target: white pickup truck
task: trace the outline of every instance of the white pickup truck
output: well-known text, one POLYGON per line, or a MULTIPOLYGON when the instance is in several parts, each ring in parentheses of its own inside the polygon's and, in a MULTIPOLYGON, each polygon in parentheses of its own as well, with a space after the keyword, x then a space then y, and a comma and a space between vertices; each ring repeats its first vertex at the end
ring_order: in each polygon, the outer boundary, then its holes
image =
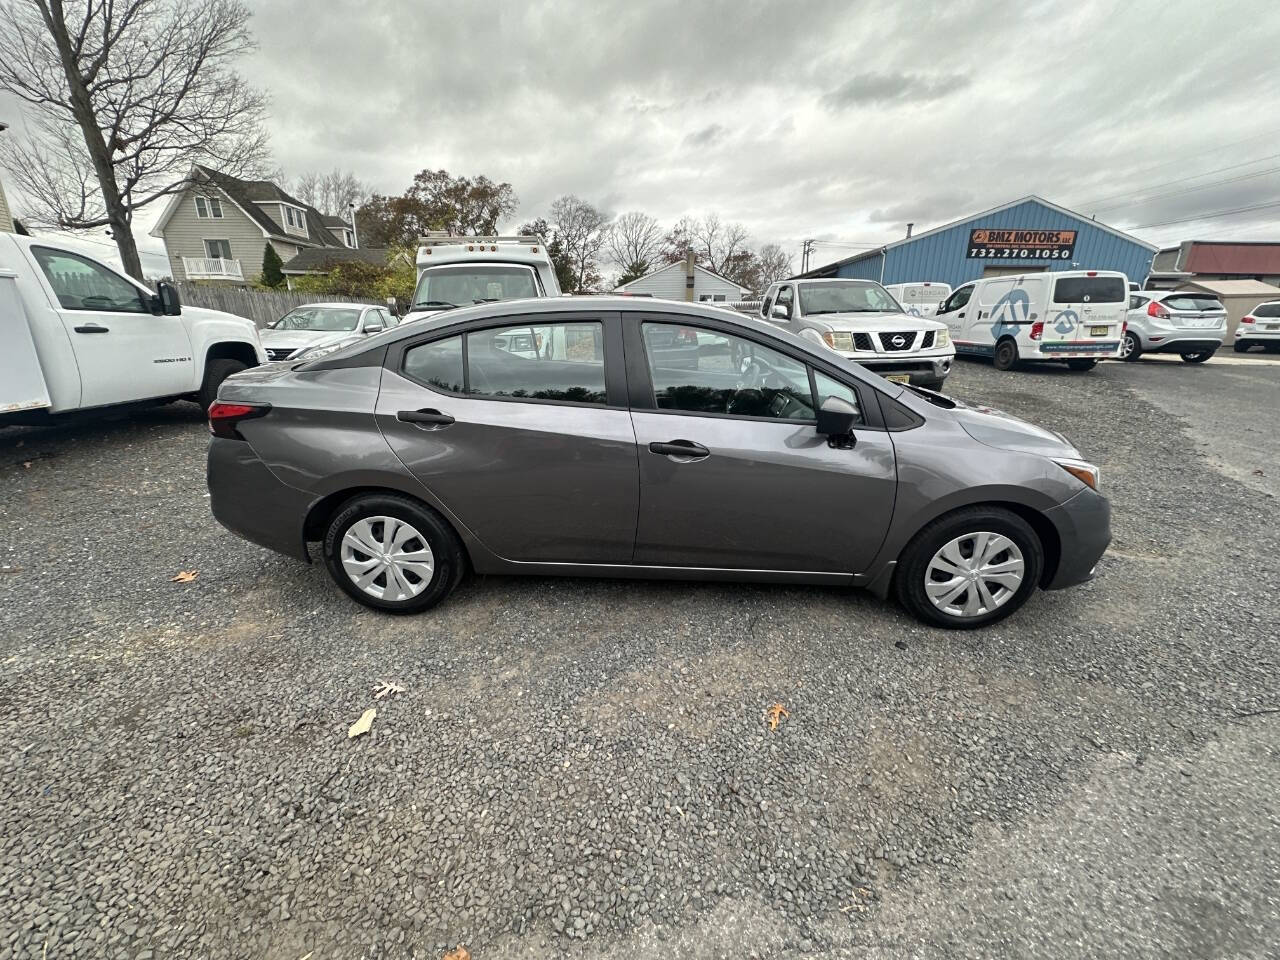
POLYGON ((88 256, 47 239, 0 233, 0 425, 48 422, 52 416, 121 404, 187 397, 207 407, 229 374, 267 362, 254 322, 224 312, 181 306, 176 288, 162 281, 154 292, 88 256))
POLYGON ((562 296, 554 268, 542 237, 533 235, 476 237, 449 235, 440 231, 420 238, 416 259, 417 279, 413 303, 401 322, 421 319, 449 309, 480 303, 525 298, 555 297, 562 296))

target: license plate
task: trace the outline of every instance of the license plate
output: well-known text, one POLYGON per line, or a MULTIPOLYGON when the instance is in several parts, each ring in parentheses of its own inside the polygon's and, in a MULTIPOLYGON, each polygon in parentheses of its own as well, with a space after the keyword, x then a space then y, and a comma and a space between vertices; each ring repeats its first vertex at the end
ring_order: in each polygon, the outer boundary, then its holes
POLYGON ((1090 335, 1095 337, 1106 336, 1109 328, 1105 325, 1094 325, 1090 327, 1090 335))
POLYGON ((1267 324, 1263 326, 1263 330, 1270 331, 1276 331, 1280 330, 1280 325, 1274 324, 1267 324))
POLYGON ((903 384, 910 384, 910 375, 898 374, 896 375, 886 375, 885 379, 891 382, 903 384))

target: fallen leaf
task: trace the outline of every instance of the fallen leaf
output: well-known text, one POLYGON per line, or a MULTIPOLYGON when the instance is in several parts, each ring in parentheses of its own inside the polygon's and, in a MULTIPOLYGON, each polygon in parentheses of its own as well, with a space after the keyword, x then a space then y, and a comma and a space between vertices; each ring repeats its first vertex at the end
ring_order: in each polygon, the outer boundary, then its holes
POLYGON ((199 570, 185 570, 172 577, 170 582, 177 583, 188 583, 196 580, 199 574, 199 570))
POLYGON ((790 715, 788 710, 780 703, 774 703, 766 712, 771 730, 775 730, 778 726, 781 719, 790 715))
POLYGON ((464 945, 458 945, 455 949, 444 954, 442 960, 471 960, 471 956, 469 951, 464 945))
POLYGON ((376 716, 376 709, 369 707, 361 716, 349 729, 348 734, 349 738, 354 738, 369 733, 373 722, 376 716))
POLYGON ((380 686, 375 689, 374 696, 375 700, 381 699, 386 696, 402 693, 406 691, 405 687, 397 683, 384 680, 379 681, 380 686))

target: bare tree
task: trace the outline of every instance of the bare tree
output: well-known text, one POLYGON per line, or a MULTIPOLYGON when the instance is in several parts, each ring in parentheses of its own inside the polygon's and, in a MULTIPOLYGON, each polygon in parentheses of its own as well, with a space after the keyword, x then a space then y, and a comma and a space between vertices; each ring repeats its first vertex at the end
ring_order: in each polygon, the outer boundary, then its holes
POLYGON ((299 200, 318 209, 321 198, 321 187, 322 175, 314 171, 308 171, 300 175, 296 181, 287 188, 291 194, 299 200))
POLYGON ((757 292, 761 292, 774 282, 788 278, 793 274, 792 256, 776 243, 769 243, 762 246, 757 254, 757 267, 759 288, 757 292))
POLYGON ((237 0, 19 0, 0 0, 0 88, 33 106, 29 137, 6 142, 1 159, 18 187, 32 205, 28 212, 33 221, 77 230, 109 225, 126 272, 140 279, 143 272, 131 229, 134 212, 185 187, 192 163, 203 163, 236 177, 262 172, 268 154, 263 122, 266 96, 246 84, 233 68, 234 60, 254 47, 247 26, 249 9, 237 0))
POLYGON ((722 222, 717 214, 711 213, 701 220, 693 223, 690 229, 690 241, 701 262, 714 273, 724 275, 726 268, 747 250, 748 231, 742 224, 722 222))
POLYGON ((606 250, 611 260, 628 273, 637 270, 645 272, 655 264, 661 251, 663 236, 661 228, 656 219, 642 212, 632 211, 619 216, 611 226, 606 242, 606 250))
POLYGON ((557 240, 561 243, 572 274, 573 284, 572 292, 582 292, 599 284, 598 258, 606 240, 609 224, 608 217, 590 204, 573 195, 564 195, 553 202, 550 211, 553 229, 557 240))
POLYGON ((369 198, 369 192, 363 183, 352 172, 335 169, 326 174, 307 172, 300 175, 291 192, 300 200, 314 207, 324 214, 332 216, 348 217, 352 203, 358 208, 369 198))

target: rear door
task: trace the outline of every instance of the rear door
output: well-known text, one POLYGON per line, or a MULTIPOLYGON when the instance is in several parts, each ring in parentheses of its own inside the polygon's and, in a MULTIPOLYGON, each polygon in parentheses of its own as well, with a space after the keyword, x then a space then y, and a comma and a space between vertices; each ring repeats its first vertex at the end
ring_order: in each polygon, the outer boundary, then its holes
POLYGON ((833 447, 815 431, 815 396, 840 396, 865 411, 873 391, 835 378, 754 339, 699 325, 697 318, 627 315, 624 319, 640 481, 640 499, 634 562, 643 565, 853 574, 867 568, 883 541, 894 505, 897 469, 889 434, 868 424, 855 429, 856 443, 851 449, 833 447), (668 363, 664 344, 673 330, 696 328, 699 346, 692 362, 668 363))
POLYGON ((570 315, 539 314, 475 322, 446 332, 429 332, 390 348, 376 410, 378 421, 390 445, 414 476, 494 553, 511 561, 630 563, 635 531, 638 491, 635 438, 627 406, 619 323, 617 315, 577 313, 570 315))
POLYGON ((1052 277, 1052 290, 1044 318, 1043 336, 1040 348, 1043 353, 1067 352, 1076 353, 1112 353, 1118 346, 1129 307, 1130 294, 1124 274, 1090 272, 1082 274, 1057 275, 1052 277))

